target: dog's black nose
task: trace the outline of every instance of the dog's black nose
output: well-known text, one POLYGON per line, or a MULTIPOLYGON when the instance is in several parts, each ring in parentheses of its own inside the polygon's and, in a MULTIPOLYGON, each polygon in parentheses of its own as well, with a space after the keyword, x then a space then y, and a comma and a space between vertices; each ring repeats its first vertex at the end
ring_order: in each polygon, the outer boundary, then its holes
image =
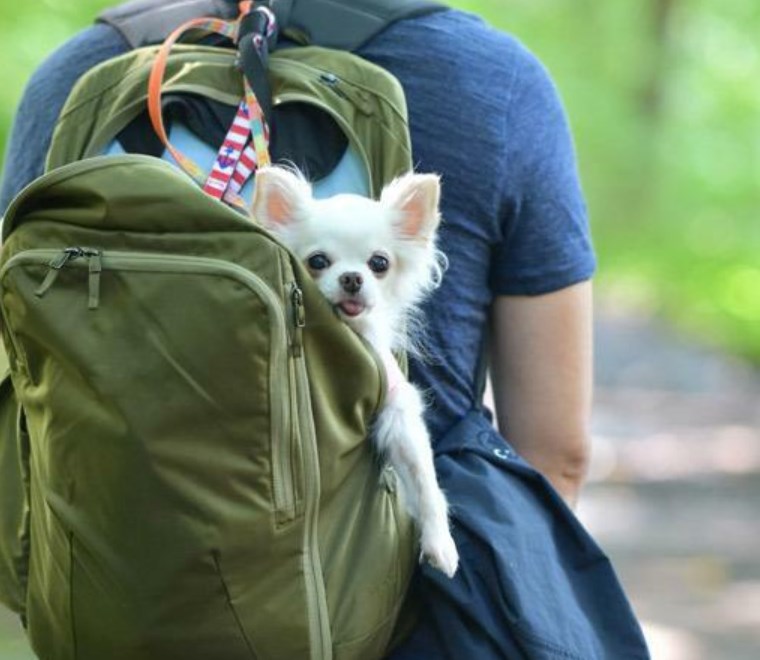
POLYGON ((356 272, 349 272, 341 275, 339 280, 342 288, 347 293, 354 294, 360 291, 363 283, 363 279, 360 273, 356 272))

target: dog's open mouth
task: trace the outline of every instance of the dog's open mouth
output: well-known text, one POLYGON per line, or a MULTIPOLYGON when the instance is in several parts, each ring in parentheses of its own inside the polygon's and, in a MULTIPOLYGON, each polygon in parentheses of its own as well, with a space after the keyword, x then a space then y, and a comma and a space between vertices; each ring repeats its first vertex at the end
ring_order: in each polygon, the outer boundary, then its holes
POLYGON ((362 301, 353 299, 347 299, 340 302, 336 305, 340 312, 349 317, 355 317, 361 314, 365 310, 366 306, 362 301))

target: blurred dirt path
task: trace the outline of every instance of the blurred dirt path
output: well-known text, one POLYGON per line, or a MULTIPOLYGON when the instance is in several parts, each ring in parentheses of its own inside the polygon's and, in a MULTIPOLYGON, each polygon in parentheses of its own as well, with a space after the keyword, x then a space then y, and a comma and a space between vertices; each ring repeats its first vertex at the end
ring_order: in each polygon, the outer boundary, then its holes
POLYGON ((735 360, 695 346, 652 321, 606 315, 597 320, 597 390, 594 419, 594 456, 590 481, 579 508, 579 516, 609 554, 645 628, 654 660, 757 660, 760 656, 760 373, 735 360))

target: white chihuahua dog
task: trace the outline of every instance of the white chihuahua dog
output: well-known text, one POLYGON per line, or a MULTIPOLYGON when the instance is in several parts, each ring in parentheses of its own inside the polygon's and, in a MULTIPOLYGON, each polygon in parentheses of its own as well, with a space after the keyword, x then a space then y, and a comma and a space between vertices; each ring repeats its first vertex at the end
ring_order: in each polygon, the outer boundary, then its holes
POLYGON ((424 403, 418 390, 403 377, 391 351, 411 348, 405 330, 413 319, 415 308, 427 292, 436 286, 442 274, 441 259, 435 247, 435 235, 439 220, 438 204, 440 193, 438 176, 407 174, 385 187, 379 201, 346 193, 322 200, 314 199, 309 183, 293 172, 276 166, 258 170, 252 209, 254 218, 283 242, 304 263, 339 316, 370 343, 386 364, 389 386, 385 404, 372 429, 378 450, 385 455, 399 476, 410 512, 420 528, 422 557, 450 577, 456 572, 459 557, 449 529, 447 501, 437 482, 430 440, 423 418, 424 403))

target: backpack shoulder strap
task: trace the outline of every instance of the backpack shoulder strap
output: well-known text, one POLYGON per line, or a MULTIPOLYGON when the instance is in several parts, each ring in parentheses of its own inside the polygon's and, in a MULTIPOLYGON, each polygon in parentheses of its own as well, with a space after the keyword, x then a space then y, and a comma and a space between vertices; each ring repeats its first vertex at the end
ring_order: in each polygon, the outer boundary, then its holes
POLYGON ((177 26, 194 18, 202 16, 210 16, 231 20, 238 16, 238 3, 228 0, 133 0, 107 9, 97 16, 96 22, 110 25, 120 32, 132 49, 154 44, 162 43, 177 26))
POLYGON ((351 51, 357 49, 393 22, 446 9, 448 7, 432 0, 294 0, 291 13, 284 32, 297 32, 303 35, 307 43, 343 50, 351 51))
MULTIPOLYGON (((351 51, 358 48, 390 24, 398 20, 443 10, 448 7, 433 0, 276 0, 271 3, 283 33, 303 43, 351 51)), ((212 16, 228 20, 238 16, 238 3, 234 0, 133 0, 105 10, 98 16, 97 21, 111 25, 119 31, 132 48, 163 42, 177 25, 199 16, 212 16)))

